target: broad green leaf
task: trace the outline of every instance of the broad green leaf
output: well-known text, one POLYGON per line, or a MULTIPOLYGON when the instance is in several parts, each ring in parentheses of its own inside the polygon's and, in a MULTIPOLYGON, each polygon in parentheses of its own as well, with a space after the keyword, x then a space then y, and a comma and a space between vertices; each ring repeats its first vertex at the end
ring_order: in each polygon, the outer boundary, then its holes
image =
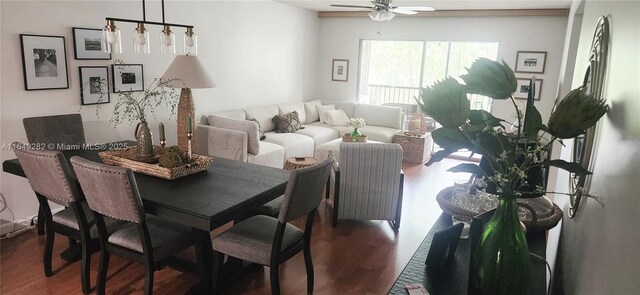
POLYGON ((484 124, 493 127, 501 126, 501 122, 506 122, 503 120, 495 117, 490 113, 486 111, 482 110, 471 110, 469 116, 469 124, 473 125, 484 124))
POLYGON ((442 160, 451 154, 455 152, 456 151, 444 149, 446 150, 441 150, 432 155, 431 157, 425 165, 428 166, 432 165, 433 163, 438 162, 442 160))
POLYGON ((477 144, 486 152, 488 152, 496 156, 500 155, 504 149, 499 138, 499 134, 493 133, 484 132, 479 134, 477 140, 477 144))
POLYGON ((456 151, 460 149, 467 148, 471 149, 472 144, 468 140, 461 132, 458 128, 443 128, 445 127, 434 130, 432 133, 432 137, 435 142, 441 147, 445 149, 450 150, 456 151))
POLYGON ((577 163, 573 162, 569 162, 562 160, 557 159, 555 160, 550 160, 542 162, 543 167, 544 166, 553 166, 567 171, 578 175, 588 175, 593 174, 590 172, 581 165, 577 163))
POLYGON ((460 172, 470 173, 476 175, 485 175, 485 172, 478 165, 474 164, 463 163, 449 169, 447 171, 459 173, 460 172))
POLYGON ((525 121, 523 130, 525 137, 530 138, 535 138, 544 125, 543 126, 542 118, 538 110, 533 106, 528 110, 528 114, 525 121))

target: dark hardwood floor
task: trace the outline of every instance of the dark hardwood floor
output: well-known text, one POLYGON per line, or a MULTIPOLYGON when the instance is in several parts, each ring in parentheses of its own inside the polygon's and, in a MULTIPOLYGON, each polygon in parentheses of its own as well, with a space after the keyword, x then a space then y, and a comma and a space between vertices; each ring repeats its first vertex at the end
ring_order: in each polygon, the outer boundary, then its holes
MULTIPOLYGON (((315 294, 386 294, 441 212, 435 199, 437 192, 453 184, 453 180, 461 176, 445 171, 461 161, 447 159, 430 167, 404 165, 405 176, 404 199, 400 231, 395 233, 389 223, 380 221, 341 221, 336 229, 330 226, 330 213, 324 201, 315 220, 312 241, 312 250, 315 273, 315 294)), ((54 276, 47 278, 43 275, 42 260, 44 237, 39 236, 33 231, 0 242, 0 294, 81 294, 79 262, 64 265, 58 254, 67 246, 67 239, 57 235, 54 250, 54 276)), ((107 283, 107 294, 141 294, 144 283, 144 270, 140 265, 112 256, 107 283)), ((155 274, 154 294, 183 294, 198 281, 195 275, 181 273, 167 267, 155 274)), ((270 294, 268 269, 264 268, 248 274, 223 286, 222 294, 270 294)), ((306 276, 302 252, 295 257, 284 263, 281 269, 282 294, 306 294, 306 276)), ((91 280, 95 287, 99 254, 92 255, 91 280)), ((297 220, 296 225, 302 228, 304 220, 297 220)), ((211 235, 222 232, 222 228, 211 235)))

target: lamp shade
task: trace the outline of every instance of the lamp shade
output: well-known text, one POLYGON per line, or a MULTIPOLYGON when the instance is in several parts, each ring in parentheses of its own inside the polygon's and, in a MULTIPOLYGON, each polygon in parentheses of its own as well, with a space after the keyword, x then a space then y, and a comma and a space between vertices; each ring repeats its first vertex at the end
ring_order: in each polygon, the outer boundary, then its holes
POLYGON ((215 84, 207 72, 203 64, 198 59, 196 56, 180 55, 175 57, 174 61, 170 65, 161 78, 163 80, 173 80, 167 84, 175 88, 211 88, 215 87, 215 84))

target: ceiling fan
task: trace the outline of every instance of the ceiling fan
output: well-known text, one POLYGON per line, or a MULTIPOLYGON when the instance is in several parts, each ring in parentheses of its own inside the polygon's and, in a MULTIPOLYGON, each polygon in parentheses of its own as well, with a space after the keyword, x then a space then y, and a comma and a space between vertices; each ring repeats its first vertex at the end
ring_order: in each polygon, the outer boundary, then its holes
POLYGON ((432 7, 426 6, 400 7, 394 6, 391 5, 392 0, 375 0, 370 2, 374 5, 373 6, 355 5, 349 5, 331 4, 330 6, 334 7, 353 8, 364 8, 373 10, 369 14, 370 18, 375 21, 388 21, 394 18, 396 13, 408 15, 412 15, 418 13, 418 11, 432 11, 436 10, 432 7))

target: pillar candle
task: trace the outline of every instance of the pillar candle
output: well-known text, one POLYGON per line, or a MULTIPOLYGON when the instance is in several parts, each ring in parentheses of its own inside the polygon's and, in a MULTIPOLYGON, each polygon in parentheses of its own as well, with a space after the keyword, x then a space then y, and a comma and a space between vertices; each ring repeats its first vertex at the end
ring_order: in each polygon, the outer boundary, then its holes
POLYGON ((166 139, 165 136, 165 130, 164 125, 165 124, 161 123, 159 125, 159 138, 161 141, 166 139))

